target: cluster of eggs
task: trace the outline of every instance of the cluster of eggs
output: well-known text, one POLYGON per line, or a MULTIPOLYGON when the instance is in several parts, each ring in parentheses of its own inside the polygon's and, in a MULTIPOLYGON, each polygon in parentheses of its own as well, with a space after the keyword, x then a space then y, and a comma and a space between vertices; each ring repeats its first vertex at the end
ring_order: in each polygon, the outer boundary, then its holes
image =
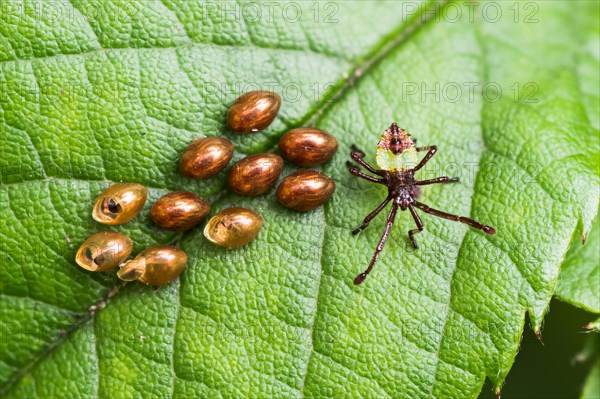
MULTIPOLYGON (((185 268, 188 258, 186 253, 175 246, 163 245, 148 248, 139 253, 134 259, 126 262, 133 249, 133 241, 119 232, 103 231, 90 236, 81 246, 76 256, 76 262, 85 269, 98 272, 109 271, 119 267, 117 274, 120 279, 127 281, 137 280, 153 286, 161 286, 175 279, 185 268)), ((304 169, 291 174, 283 179, 276 190, 276 197, 283 206, 298 211, 311 211, 324 204, 332 195, 335 190, 335 184, 328 176, 317 171, 304 169)), ((281 156, 271 153, 248 155, 235 164, 228 174, 228 187, 234 192, 241 195, 255 196, 266 193, 274 186, 281 174, 284 162, 281 156)), ((211 218, 205 226, 204 235, 211 243, 230 249, 240 247, 250 242, 257 236, 263 225, 263 218, 252 210, 239 207, 227 207, 211 218)), ((183 231, 191 229, 205 219, 211 208, 209 201, 193 193, 181 191, 165 194, 152 206, 150 214, 155 223, 163 228, 174 231, 183 231)), ((320 129, 303 127, 291 130, 280 139, 278 147, 283 157, 295 164, 304 167, 318 166, 332 158, 338 147, 337 140, 330 134, 320 129)), ((200 180, 212 178, 224 170, 231 161, 234 151, 233 143, 225 138, 209 137, 193 141, 183 152, 180 161, 180 170, 185 176, 200 180)), ((227 125, 234 133, 249 133, 263 130, 271 124, 279 110, 282 99, 274 92, 256 91, 244 94, 234 101, 227 114, 227 125)), ((92 215, 95 220, 103 224, 116 225, 126 223, 138 215, 147 200, 147 189, 138 183, 117 183, 106 189, 96 200, 92 215)))
MULTIPOLYGON (((103 231, 94 234, 85 240, 78 250, 75 260, 83 268, 90 271, 99 272, 111 271, 120 266, 117 276, 121 279, 127 281, 138 280, 148 285, 159 286, 166 284, 175 279, 184 269, 188 260, 187 254, 179 248, 169 245, 161 245, 150 247, 142 251, 132 260, 124 264, 133 250, 133 241, 127 236, 121 233, 113 231, 103 231)), ((135 183, 117 183, 110 186, 99 195, 95 203, 92 213, 93 218, 98 222, 109 225, 118 225, 126 223, 135 218, 141 211, 147 199, 147 189, 142 185, 135 183)), ((183 194, 185 198, 191 198, 197 211, 194 217, 200 220, 207 214, 210 208, 205 200, 190 193, 174 192, 163 197, 151 208, 153 216, 165 201, 183 194)))

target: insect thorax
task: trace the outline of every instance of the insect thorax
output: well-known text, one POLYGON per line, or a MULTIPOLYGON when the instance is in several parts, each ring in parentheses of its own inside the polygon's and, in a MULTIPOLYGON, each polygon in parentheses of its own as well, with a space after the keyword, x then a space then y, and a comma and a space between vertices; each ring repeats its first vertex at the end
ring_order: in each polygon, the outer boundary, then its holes
POLYGON ((398 171, 406 171, 412 169, 417 165, 418 157, 414 141, 406 131, 400 128, 394 123, 383 133, 377 146, 376 161, 380 168, 391 172, 398 171))

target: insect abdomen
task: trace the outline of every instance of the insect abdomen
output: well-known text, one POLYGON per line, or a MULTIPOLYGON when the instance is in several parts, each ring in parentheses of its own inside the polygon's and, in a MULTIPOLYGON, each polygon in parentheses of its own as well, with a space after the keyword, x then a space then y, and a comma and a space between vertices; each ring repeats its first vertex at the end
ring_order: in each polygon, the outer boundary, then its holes
POLYGON ((400 153, 395 154, 390 150, 378 147, 376 157, 376 161, 380 168, 391 172, 399 170, 404 171, 412 169, 417 165, 418 157, 415 148, 409 148, 400 153))

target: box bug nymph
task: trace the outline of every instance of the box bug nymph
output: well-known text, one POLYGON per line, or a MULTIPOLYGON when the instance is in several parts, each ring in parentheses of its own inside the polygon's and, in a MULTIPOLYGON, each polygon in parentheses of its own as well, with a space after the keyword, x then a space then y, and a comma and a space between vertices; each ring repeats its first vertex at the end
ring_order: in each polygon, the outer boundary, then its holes
POLYGON ((419 186, 441 183, 451 183, 458 182, 459 178, 451 178, 443 176, 432 179, 419 181, 414 178, 414 174, 426 164, 437 151, 437 146, 416 147, 416 143, 404 129, 398 127, 396 123, 392 123, 390 127, 384 132, 377 146, 376 161, 380 169, 376 169, 364 160, 365 153, 356 147, 352 145, 351 157, 353 161, 362 166, 368 171, 381 177, 377 178, 363 173, 360 168, 349 161, 347 162, 350 173, 361 178, 374 183, 382 184, 388 187, 388 195, 383 202, 364 218, 362 225, 351 232, 357 234, 366 228, 371 221, 392 201, 391 209, 388 215, 386 226, 372 258, 366 270, 354 279, 355 286, 362 283, 371 271, 389 235, 399 207, 401 211, 409 210, 416 224, 416 228, 408 231, 409 238, 414 248, 418 248, 414 235, 423 230, 423 224, 415 209, 415 207, 426 213, 443 218, 461 222, 492 235, 496 234, 496 230, 475 220, 434 209, 416 200, 419 186), (417 153, 427 151, 426 155, 419 162, 417 153))

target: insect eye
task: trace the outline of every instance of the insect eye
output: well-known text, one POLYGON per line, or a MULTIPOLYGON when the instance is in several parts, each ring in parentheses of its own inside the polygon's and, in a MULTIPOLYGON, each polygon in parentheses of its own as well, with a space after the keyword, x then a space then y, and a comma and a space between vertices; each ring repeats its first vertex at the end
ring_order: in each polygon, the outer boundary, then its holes
POLYGON ((247 244, 255 238, 263 226, 263 220, 260 215, 248 209, 237 207, 231 207, 223 210, 211 218, 205 227, 204 232, 205 237, 214 244, 231 249, 240 247, 247 244))
POLYGON ((104 254, 101 254, 94 258, 93 261, 96 265, 100 266, 104 263, 105 259, 104 254))
POLYGON ((183 251, 175 247, 163 245, 148 248, 141 252, 131 261, 122 266, 117 273, 118 277, 125 281, 130 281, 137 280, 143 283, 157 287, 167 284, 177 278, 185 268, 188 260, 187 254, 183 251))
POLYGON ((113 213, 119 213, 122 209, 120 205, 112 198, 111 197, 108 201, 107 207, 110 212, 113 213))
POLYGON ((99 272, 106 271, 116 268, 119 264, 126 260, 133 248, 133 242, 129 237, 117 232, 107 231, 103 231, 90 236, 80 247, 76 255, 75 259, 78 265, 87 270, 99 272))
POLYGON ((139 214, 147 198, 147 190, 144 186, 134 183, 117 183, 106 189, 97 199, 92 215, 95 220, 101 223, 114 225, 126 223, 139 214))

